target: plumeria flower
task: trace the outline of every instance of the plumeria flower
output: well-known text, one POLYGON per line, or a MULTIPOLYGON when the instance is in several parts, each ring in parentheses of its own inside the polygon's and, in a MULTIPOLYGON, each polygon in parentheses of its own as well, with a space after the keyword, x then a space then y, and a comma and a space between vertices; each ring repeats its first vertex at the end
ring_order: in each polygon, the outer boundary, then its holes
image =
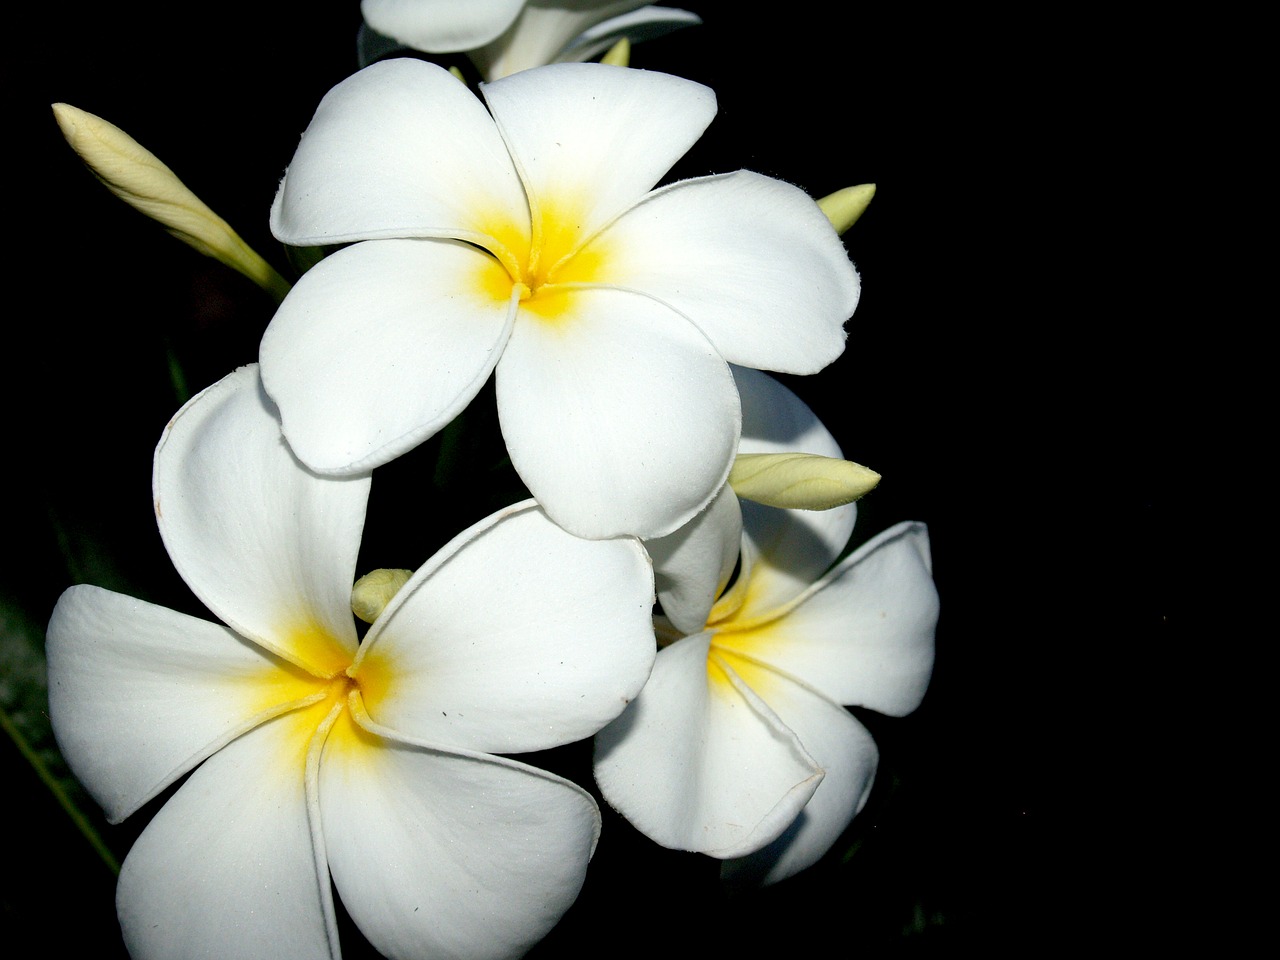
MULTIPOLYGON (((721 876, 739 881, 773 883, 813 864, 829 849, 867 800, 879 757, 873 738, 844 706, 857 705, 899 717, 919 705, 931 674, 938 605, 925 526, 906 522, 882 532, 832 567, 852 531, 856 509, 853 503, 823 511, 784 510, 741 501, 727 488, 690 529, 650 546, 658 573, 664 617, 658 619, 661 648, 648 684, 626 710, 596 737, 595 775, 603 796, 639 830, 664 846, 702 852, 725 860, 721 876), (741 551, 722 548, 731 539, 741 551), (728 583, 736 560, 737 578, 728 583)), ((786 446, 825 456, 840 456, 834 440, 796 396, 762 373, 736 370, 744 402, 743 450, 766 453, 786 446)))
POLYGON ((737 447, 741 410, 728 363, 800 374, 815 373, 841 354, 860 283, 841 240, 816 203, 797 187, 747 171, 680 181, 655 191, 654 184, 698 138, 715 113, 714 94, 699 84, 663 74, 595 64, 562 64, 525 71, 482 87, 489 110, 445 70, 421 60, 376 63, 339 84, 321 102, 280 187, 272 211, 272 232, 288 245, 347 244, 302 276, 267 328, 260 352, 264 385, 281 410, 284 434, 301 460, 320 473, 341 474, 370 469, 415 447, 458 415, 494 372, 500 424, 515 470, 552 519, 580 537, 664 536, 696 515, 724 483, 737 447))
POLYGON ((395 51, 407 48, 435 54, 466 52, 485 78, 491 81, 528 68, 554 63, 586 61, 607 50, 624 37, 634 43, 702 22, 696 14, 679 9, 644 4, 643 0, 488 0, 482 4, 471 0, 362 0, 361 11, 365 22, 358 41, 362 66, 395 51))
POLYGON ((126 943, 133 957, 337 958, 340 952, 332 887, 366 938, 387 957, 515 957, 550 929, 578 894, 599 832, 599 811, 589 794, 566 780, 491 752, 520 753, 585 738, 614 716, 643 683, 654 658, 649 560, 635 540, 584 541, 565 534, 531 502, 500 511, 461 534, 407 580, 359 642, 349 602, 370 477, 319 478, 290 454, 253 367, 243 368, 196 396, 170 422, 155 454, 155 510, 166 547, 187 584, 226 627, 92 586, 73 586, 59 599, 48 630, 50 708, 55 733, 68 764, 115 823, 185 778, 136 841, 121 870, 116 904, 126 943))

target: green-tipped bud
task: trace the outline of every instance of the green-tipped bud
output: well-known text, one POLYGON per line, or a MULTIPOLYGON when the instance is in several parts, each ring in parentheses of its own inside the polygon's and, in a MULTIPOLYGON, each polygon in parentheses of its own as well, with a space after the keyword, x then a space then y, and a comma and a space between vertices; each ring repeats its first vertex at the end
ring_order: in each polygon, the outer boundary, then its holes
POLYGON ((630 52, 631 45, 628 37, 623 36, 603 55, 600 62, 606 64, 624 67, 629 66, 630 52))
POLYGON ((405 569, 377 569, 360 578, 353 586, 351 598, 351 605, 353 613, 366 623, 372 623, 379 617, 386 606, 412 575, 412 571, 405 569))
POLYGON ((850 461, 802 453, 781 453, 777 454, 738 454, 729 476, 729 483, 739 497, 775 507, 794 509, 823 510, 843 505, 858 499, 873 489, 881 478, 878 473, 850 461))
POLYGON ((875 184, 863 184, 845 188, 835 192, 817 201, 819 206, 835 228, 838 234, 843 234, 858 220, 868 207, 875 193, 875 184))
POLYGON ((116 196, 166 228, 171 234, 202 253, 240 272, 280 301, 288 291, 290 285, 227 224, 182 183, 167 166, 118 127, 96 116, 65 103, 55 103, 52 108, 62 133, 70 145, 95 175, 116 196))

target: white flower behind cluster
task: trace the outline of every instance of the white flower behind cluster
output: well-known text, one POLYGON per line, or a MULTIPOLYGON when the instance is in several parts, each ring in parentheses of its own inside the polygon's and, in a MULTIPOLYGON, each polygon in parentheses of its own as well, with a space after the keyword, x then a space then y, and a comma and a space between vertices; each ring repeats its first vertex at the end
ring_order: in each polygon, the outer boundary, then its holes
POLYGON ((362 0, 361 9, 365 22, 359 42, 362 66, 404 48, 437 54, 466 52, 486 80, 494 80, 528 68, 557 63, 586 61, 604 52, 624 37, 633 43, 702 22, 696 14, 673 8, 645 4, 642 0, 385 0, 362 0))
MULTIPOLYGON (((664 617, 658 621, 664 644, 641 696, 596 737, 595 777, 605 798, 643 833, 665 846, 702 852, 725 860, 722 875, 773 883, 811 865, 826 852, 866 801, 879 757, 873 739, 843 705, 861 705, 892 716, 909 713, 921 702, 930 676, 938 606, 926 529, 921 523, 901 523, 872 539, 829 570, 850 537, 857 509, 853 503, 823 511, 788 510, 741 502, 727 487, 695 524, 651 545, 664 617)), ((774 380, 755 371, 735 370, 744 405, 743 452, 771 453, 789 449, 838 459, 835 441, 801 401, 774 380)))

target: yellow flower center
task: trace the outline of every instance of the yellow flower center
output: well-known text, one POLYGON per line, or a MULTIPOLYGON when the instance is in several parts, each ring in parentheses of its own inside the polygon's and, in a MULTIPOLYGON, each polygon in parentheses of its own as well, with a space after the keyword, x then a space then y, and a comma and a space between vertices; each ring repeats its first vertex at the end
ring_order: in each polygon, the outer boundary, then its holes
POLYGON ((346 647, 319 625, 308 623, 286 633, 287 647, 304 666, 281 662, 264 671, 254 683, 255 698, 263 711, 270 712, 272 708, 296 706, 288 720, 293 732, 289 736, 289 762, 303 761, 319 736, 326 750, 360 750, 366 757, 368 748, 377 744, 379 738, 362 729, 352 716, 353 709, 360 714, 383 699, 390 685, 392 671, 385 654, 375 649, 353 659, 346 647))
POLYGON ((546 321, 560 321, 567 318, 573 303, 570 293, 574 286, 602 282, 604 256, 598 243, 584 249, 584 204, 578 199, 542 202, 532 220, 531 240, 526 242, 517 226, 500 217, 485 218, 486 232, 495 242, 494 261, 481 267, 478 285, 485 294, 505 303, 514 295, 520 300, 522 313, 534 315, 546 321))
POLYGON ((767 699, 767 690, 775 674, 768 665, 768 652, 785 642, 785 608, 758 613, 759 581, 750 576, 762 566, 757 562, 746 577, 741 576, 717 601, 710 612, 705 629, 712 634, 707 661, 708 679, 718 685, 729 685, 726 668, 730 668, 758 694, 767 699))

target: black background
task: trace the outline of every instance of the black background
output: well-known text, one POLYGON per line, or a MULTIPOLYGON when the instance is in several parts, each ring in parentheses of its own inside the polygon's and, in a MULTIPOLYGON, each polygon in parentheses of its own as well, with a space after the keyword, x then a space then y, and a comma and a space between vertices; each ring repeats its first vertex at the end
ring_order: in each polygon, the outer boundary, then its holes
MULTIPOLYGON (((1170 441, 1164 349, 1145 336, 1143 313, 1099 296, 1081 304, 1097 240, 1113 228, 1083 189, 1108 133, 1064 83, 1050 25, 987 20, 970 11, 864 10, 763 20, 736 12, 746 5, 687 3, 706 23, 633 48, 632 65, 696 78, 717 90, 721 112, 704 139, 674 170, 677 177, 749 168, 796 183, 816 197, 857 182, 878 184, 870 210, 844 237, 864 283, 844 356, 816 377, 790 382, 835 433, 848 457, 881 471, 885 480, 861 505, 859 537, 909 518, 929 523, 942 608, 935 677, 923 707, 905 720, 868 719, 884 753, 874 798, 832 857, 802 876, 758 895, 728 900, 716 886, 714 861, 655 849, 609 812, 583 896, 535 955, 578 949, 708 949, 759 957, 787 948, 841 956, 943 955, 959 947, 1033 953, 1106 927, 1144 936, 1131 879, 1144 850, 1108 829, 1142 819, 1125 801, 1142 765, 1127 754, 1138 738, 1118 705, 1119 667, 1168 639, 1175 626, 1166 454, 1170 441)), ((64 144, 48 106, 59 99, 103 116, 133 134, 281 270, 287 266, 266 226, 274 188, 321 95, 354 69, 358 5, 234 2, 184 8, 183 20, 105 4, 24 16, 10 89, 9 314, 4 386, 10 421, 10 549, 4 560, 5 599, 41 624, 67 585, 85 579, 197 613, 199 608, 168 565, 150 509, 151 450, 177 404, 167 366, 171 349, 194 392, 255 357, 272 305, 251 283, 195 253, 107 194, 64 144)), ((6 741, 6 799, 29 846, 3 883, 6 924, 42 931, 50 947, 92 942, 96 957, 123 956, 112 903, 113 880, 6 741)), ((146 812, 104 834, 122 856, 146 812)), ((584 754, 569 750, 548 759, 578 777, 584 754)), ((376 566, 416 565, 423 557, 377 559, 376 566)))

